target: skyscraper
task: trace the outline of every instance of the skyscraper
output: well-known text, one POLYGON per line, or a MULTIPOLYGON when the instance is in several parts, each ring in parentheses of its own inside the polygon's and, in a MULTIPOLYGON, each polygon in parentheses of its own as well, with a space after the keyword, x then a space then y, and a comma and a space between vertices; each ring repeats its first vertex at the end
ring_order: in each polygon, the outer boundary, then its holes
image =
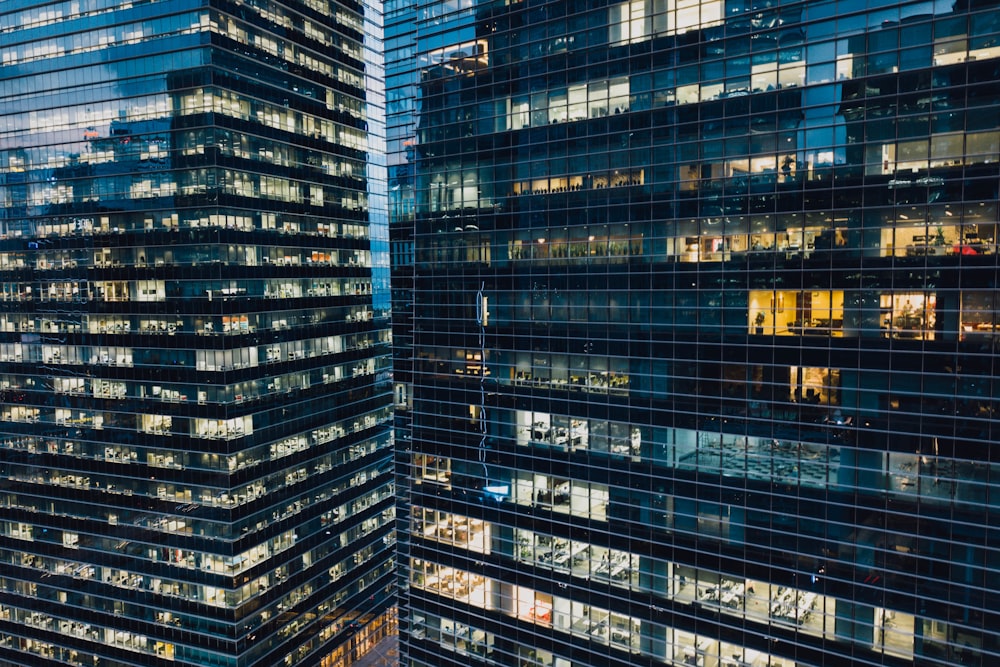
MULTIPOLYGON (((395 482, 397 535, 408 535, 410 496, 409 456, 411 435, 413 301, 414 148, 416 139, 417 65, 414 56, 418 4, 409 0, 390 0, 383 3, 385 34, 386 144, 388 199, 388 215, 391 255, 391 288, 394 404, 394 431, 396 446, 395 482)), ((405 622, 409 615, 408 585, 406 567, 397 570, 397 604, 400 618, 405 622)), ((409 540, 397 541, 397 560, 408 558, 409 540)))
POLYGON ((773 665, 986 665, 1000 657, 998 358, 997 196, 1000 183, 1000 11, 994 2, 779 2, 743 0, 420 2, 415 26, 416 74, 412 441, 400 458, 409 469, 408 614, 401 625, 407 666, 427 665, 773 665))
POLYGON ((0 469, 0 665, 335 665, 391 627, 393 520, 385 182, 380 17, 375 8, 358 2, 175 0, 144 2, 16 0, 0 7, 0 469))

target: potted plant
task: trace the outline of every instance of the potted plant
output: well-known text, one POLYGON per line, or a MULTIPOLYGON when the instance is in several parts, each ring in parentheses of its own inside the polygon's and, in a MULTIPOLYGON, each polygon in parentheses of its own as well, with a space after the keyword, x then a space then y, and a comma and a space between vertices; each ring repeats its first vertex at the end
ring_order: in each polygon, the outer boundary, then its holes
POLYGON ((757 335, 762 335, 764 331, 763 325, 765 321, 766 317, 763 311, 759 311, 755 317, 755 326, 757 335))

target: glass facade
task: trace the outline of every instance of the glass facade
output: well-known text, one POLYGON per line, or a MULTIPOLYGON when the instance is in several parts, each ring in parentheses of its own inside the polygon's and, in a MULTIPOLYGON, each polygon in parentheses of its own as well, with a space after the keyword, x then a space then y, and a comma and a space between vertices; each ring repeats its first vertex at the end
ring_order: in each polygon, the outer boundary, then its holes
POLYGON ((318 0, 155 0, 142 2, 10 0, 0 7, 0 536, 0 664, 37 665, 334 665, 392 626, 393 500, 386 202, 385 141, 380 12, 359 2, 318 0))
MULTIPOLYGON (((395 475, 397 536, 409 533, 410 507, 409 452, 411 439, 412 377, 412 340, 414 247, 413 242, 414 207, 414 158, 417 81, 415 50, 417 5, 409 0, 389 0, 383 3, 385 32, 387 172, 391 260, 393 359, 394 430, 396 445, 395 475)), ((408 586, 404 571, 397 570, 397 609, 404 623, 409 616, 408 586)), ((397 541, 397 560, 408 558, 408 540, 397 541)))
POLYGON ((401 623, 405 665, 673 665, 798 667, 828 665, 986 665, 1000 656, 1000 458, 991 453, 998 442, 1000 311, 997 234, 1000 175, 1000 7, 997 3, 707 0, 631 0, 611 2, 449 0, 415 3, 413 71, 413 248, 411 442, 396 458, 409 486, 402 562, 409 604, 401 623))

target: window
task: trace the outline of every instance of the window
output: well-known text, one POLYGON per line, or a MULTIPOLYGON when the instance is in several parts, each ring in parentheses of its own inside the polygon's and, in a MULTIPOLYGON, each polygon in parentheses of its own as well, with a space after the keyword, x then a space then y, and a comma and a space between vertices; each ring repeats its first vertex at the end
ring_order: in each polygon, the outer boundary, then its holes
POLYGON ((912 292, 904 293, 884 294, 880 296, 880 306, 882 314, 883 337, 934 340, 937 316, 936 311, 937 304, 935 293, 912 292))
POLYGON ((824 291, 768 291, 750 290, 749 300, 750 333, 761 335, 791 335, 842 336, 844 321, 844 294, 842 290, 824 291))
POLYGON ((423 508, 415 507, 413 514, 413 530, 417 534, 434 541, 450 544, 479 553, 490 553, 490 524, 481 520, 423 508))

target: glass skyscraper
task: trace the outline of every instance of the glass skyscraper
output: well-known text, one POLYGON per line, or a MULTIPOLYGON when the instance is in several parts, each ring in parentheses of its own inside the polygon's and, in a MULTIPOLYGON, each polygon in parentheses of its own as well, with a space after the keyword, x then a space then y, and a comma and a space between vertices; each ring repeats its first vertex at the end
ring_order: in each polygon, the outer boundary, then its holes
POLYGON ((904 2, 725 0, 453 0, 417 3, 410 67, 414 82, 412 384, 407 389, 413 439, 398 454, 410 487, 403 561, 408 604, 400 613, 407 667, 480 664, 555 667, 669 665, 804 667, 826 665, 989 665, 1000 656, 1000 459, 998 348, 1000 341, 997 235, 1000 170, 1000 5, 986 1, 904 2))
POLYGON ((393 498, 385 172, 380 10, 350 0, 135 0, 9 0, 0 6, 0 580, 0 665, 337 666, 392 627, 393 498))
MULTIPOLYGON (((388 216, 391 256, 391 287, 394 412, 394 433, 396 445, 395 478, 397 536, 409 534, 409 453, 411 437, 411 418, 414 248, 413 239, 414 207, 414 156, 417 97, 417 72, 415 54, 417 3, 407 0, 389 0, 383 3, 385 35, 386 145, 388 200, 388 216)), ((406 569, 397 569, 397 608, 404 623, 408 616, 409 605, 406 569)), ((408 558, 409 540, 397 541, 396 560, 408 558)))

